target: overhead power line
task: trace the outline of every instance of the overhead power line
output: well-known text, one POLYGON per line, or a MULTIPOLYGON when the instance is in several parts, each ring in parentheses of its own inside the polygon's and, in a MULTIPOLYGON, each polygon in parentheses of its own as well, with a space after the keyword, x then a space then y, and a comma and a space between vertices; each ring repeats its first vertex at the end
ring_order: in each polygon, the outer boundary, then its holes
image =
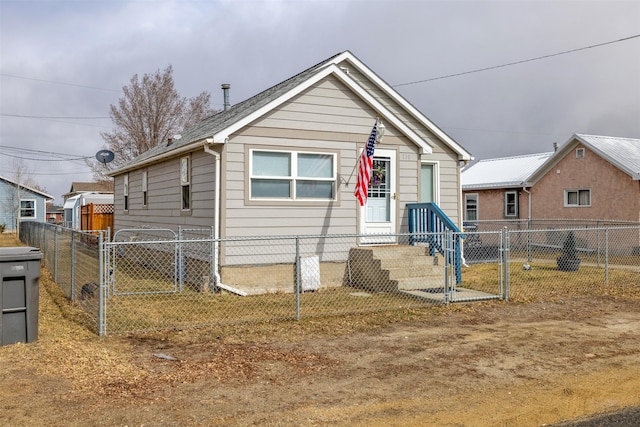
POLYGON ((436 77, 410 82, 393 85, 391 87, 396 87, 405 86, 438 80, 470 74, 506 67, 539 60, 576 52, 584 50, 591 49, 607 45, 626 41, 640 37, 640 34, 635 35, 615 40, 588 46, 569 50, 537 57, 508 63, 489 67, 482 68, 464 72, 457 73, 436 77))
POLYGON ((82 120, 105 119, 109 119, 112 117, 106 116, 87 116, 83 117, 77 116, 46 116, 28 115, 8 114, 2 113, 0 116, 9 117, 25 118, 40 119, 65 119, 82 120))
POLYGON ((65 161, 73 161, 89 159, 94 156, 80 156, 76 154, 72 154, 60 153, 38 150, 7 146, 0 146, 0 154, 9 157, 26 160, 54 162, 65 161), (33 156, 31 157, 23 157, 25 156, 33 156))
POLYGON ((93 86, 84 85, 72 83, 54 81, 50 80, 33 78, 3 73, 0 73, 0 76, 12 78, 35 81, 54 84, 90 89, 103 91, 114 92, 122 92, 122 90, 118 90, 93 86))

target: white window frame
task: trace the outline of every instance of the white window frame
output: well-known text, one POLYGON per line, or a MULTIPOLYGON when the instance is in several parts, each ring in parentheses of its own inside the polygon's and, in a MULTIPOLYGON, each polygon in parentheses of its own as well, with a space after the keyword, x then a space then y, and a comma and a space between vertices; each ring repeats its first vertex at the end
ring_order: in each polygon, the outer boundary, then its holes
MULTIPOLYGON (((36 219, 37 217, 37 200, 35 199, 20 199, 19 204, 19 218, 22 219, 36 219), (32 202, 33 204, 33 208, 29 208, 29 209, 33 211, 33 215, 28 216, 24 216, 22 215, 23 209, 23 202, 32 202)), ((27 208, 24 208, 24 210, 27 210, 27 208)))
POLYGON ((124 174, 123 190, 124 210, 124 211, 128 211, 129 209, 129 173, 124 174))
POLYGON ((565 189, 564 194, 564 207, 590 207, 592 204, 592 198, 591 189, 585 188, 581 188, 579 189, 565 189), (580 204, 580 193, 585 191, 589 193, 589 204, 580 204), (576 193, 577 203, 575 204, 569 204, 569 193, 576 193))
POLYGON ((146 170, 142 172, 142 206, 145 207, 148 205, 148 173, 146 170))
POLYGON ((583 148, 577 148, 576 151, 576 157, 577 159, 581 159, 585 157, 585 149, 583 148))
POLYGON ((465 193, 464 208, 464 221, 470 222, 474 222, 479 220, 479 194, 477 193, 467 193, 466 195, 465 193), (469 199, 471 199, 475 200, 475 214, 476 218, 474 219, 470 219, 468 213, 468 203, 469 199))
POLYGON ((518 208, 519 203, 518 196, 518 191, 506 191, 504 194, 504 216, 507 218, 517 218, 519 209, 518 208), (513 200, 514 208, 514 213, 510 214, 508 209, 509 205, 508 197, 511 195, 515 196, 514 197, 514 202, 513 200))
POLYGON ((337 200, 337 153, 331 152, 308 151, 302 150, 283 150, 256 148, 249 150, 249 181, 248 186, 249 196, 249 200, 256 201, 294 201, 302 203, 306 202, 329 201, 333 201, 337 200), (267 153, 285 153, 290 156, 291 170, 289 176, 277 176, 255 175, 253 171, 254 152, 267 153), (298 155, 305 154, 331 156, 332 162, 332 176, 324 178, 320 177, 298 176, 298 155), (252 193, 252 184, 255 179, 269 179, 287 181, 290 183, 290 194, 288 198, 278 197, 255 197, 252 193), (296 190, 296 184, 298 180, 305 181, 330 182, 332 185, 332 198, 319 198, 297 197, 296 190))
POLYGON ((190 156, 185 156, 180 159, 180 195, 181 211, 189 211, 192 205, 191 200, 191 161, 190 156), (186 198, 185 195, 185 190, 186 192, 186 198))

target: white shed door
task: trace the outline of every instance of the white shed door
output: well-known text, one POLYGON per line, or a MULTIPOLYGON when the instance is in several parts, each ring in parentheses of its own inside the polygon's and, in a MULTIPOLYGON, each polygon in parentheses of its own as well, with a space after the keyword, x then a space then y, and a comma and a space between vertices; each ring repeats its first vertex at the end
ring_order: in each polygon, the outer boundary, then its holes
POLYGON ((360 229, 363 236, 360 242, 366 244, 387 243, 396 243, 396 236, 373 236, 375 235, 396 233, 396 169, 396 154, 395 150, 375 149, 367 202, 364 207, 360 207, 360 229))

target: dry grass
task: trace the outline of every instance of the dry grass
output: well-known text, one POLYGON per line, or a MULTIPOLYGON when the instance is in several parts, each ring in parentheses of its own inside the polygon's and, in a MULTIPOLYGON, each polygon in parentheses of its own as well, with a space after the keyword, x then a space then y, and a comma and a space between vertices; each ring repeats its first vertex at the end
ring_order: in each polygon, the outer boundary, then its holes
MULTIPOLYGON (((53 377, 83 401, 89 396, 95 400, 116 397, 127 398, 137 391, 169 386, 195 378, 202 373, 202 367, 184 362, 175 373, 159 373, 147 368, 138 359, 141 345, 148 342, 155 343, 169 342, 176 346, 204 345, 214 343, 225 356, 220 358, 226 362, 208 366, 207 375, 213 375, 218 379, 230 378, 245 370, 242 366, 235 364, 258 356, 253 353, 240 357, 236 353, 240 351, 256 352, 260 344, 275 343, 292 343, 328 337, 346 336, 359 332, 377 331, 389 325, 411 322, 431 323, 440 316, 455 312, 479 316, 486 308, 501 306, 504 302, 494 302, 379 311, 373 313, 318 317, 306 316, 300 321, 274 321, 238 323, 233 326, 223 325, 184 330, 169 330, 120 336, 97 337, 94 331, 93 320, 78 306, 67 299, 47 271, 43 268, 40 281, 39 339, 33 343, 0 347, 0 362, 7 378, 23 378, 31 376, 31 370, 42 379, 53 377), (243 348, 239 344, 252 344, 243 348)), ((622 274, 611 281, 629 284, 593 288, 594 294, 611 295, 617 298, 639 299, 640 285, 622 274)), ((466 286, 480 286, 497 278, 497 266, 479 265, 465 271, 466 286)), ((520 272, 514 274, 520 283, 514 286, 529 288, 543 284, 549 272, 542 268, 536 268, 527 276, 520 272)), ((213 294, 209 298, 203 305, 209 308, 209 315, 219 314, 221 306, 237 310, 238 297, 216 295, 217 302, 213 302, 213 294)), ((172 316, 169 310, 174 302, 161 309, 157 304, 143 304, 136 306, 143 317, 154 317, 154 322, 162 321, 163 316, 172 316)), ((342 304, 348 288, 332 293, 304 294, 305 298, 325 298, 323 303, 327 308, 342 304)), ((255 299, 268 307, 280 304, 290 308, 290 296, 274 294, 255 299)), ((13 246, 20 245, 14 235, 0 235, 0 246, 13 246)), ((590 280, 591 271, 586 269, 567 278, 590 280)), ((311 357, 305 353, 299 357, 311 357)), ((153 302, 153 297, 144 302, 153 302)), ((271 357, 268 351, 264 357, 271 357)), ((304 367, 302 361, 297 366, 304 367)))

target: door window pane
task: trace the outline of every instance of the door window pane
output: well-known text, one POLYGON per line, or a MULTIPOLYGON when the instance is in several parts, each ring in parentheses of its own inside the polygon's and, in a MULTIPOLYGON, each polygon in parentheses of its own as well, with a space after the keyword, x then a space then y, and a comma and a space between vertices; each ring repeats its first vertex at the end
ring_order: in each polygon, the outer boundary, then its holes
POLYGON ((434 202, 434 165, 428 164, 421 164, 421 189, 420 202, 425 203, 430 203, 434 202))

